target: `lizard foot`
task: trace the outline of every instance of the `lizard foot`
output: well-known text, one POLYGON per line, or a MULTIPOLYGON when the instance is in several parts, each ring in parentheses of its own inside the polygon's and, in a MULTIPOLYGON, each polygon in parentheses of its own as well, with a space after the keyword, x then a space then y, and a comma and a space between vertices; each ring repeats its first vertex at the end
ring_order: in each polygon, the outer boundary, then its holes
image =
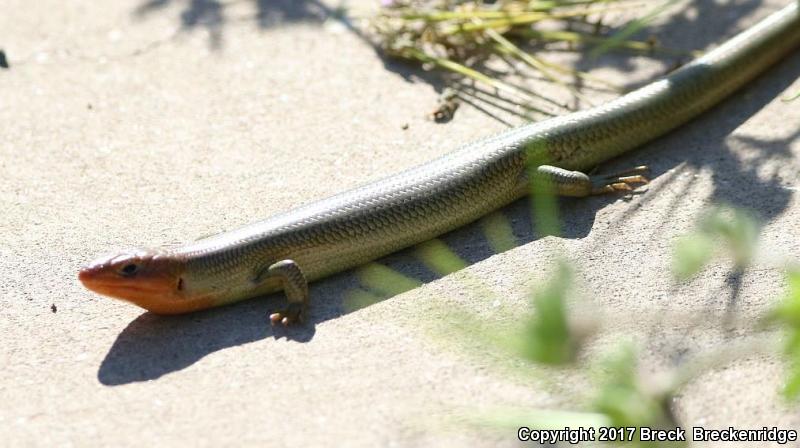
POLYGON ((297 323, 302 323, 304 319, 305 307, 302 303, 289 303, 287 307, 270 314, 269 318, 272 325, 280 324, 287 326, 297 323))
POLYGON ((644 176, 650 172, 648 166, 639 166, 628 170, 608 175, 591 176, 592 186, 592 194, 603 194, 622 191, 632 191, 634 185, 641 184, 646 184, 650 181, 644 176))

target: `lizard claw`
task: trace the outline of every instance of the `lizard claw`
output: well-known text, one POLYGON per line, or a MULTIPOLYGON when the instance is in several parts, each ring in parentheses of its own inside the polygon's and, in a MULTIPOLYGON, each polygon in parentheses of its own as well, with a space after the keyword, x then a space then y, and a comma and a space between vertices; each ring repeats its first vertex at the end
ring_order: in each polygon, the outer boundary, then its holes
POLYGON ((592 176, 593 185, 592 194, 602 194, 623 191, 628 192, 634 189, 633 185, 641 184, 645 184, 649 183, 649 179, 644 175, 649 172, 649 168, 645 166, 640 166, 626 171, 605 176, 592 176))
POLYGON ((272 325, 280 324, 287 326, 303 321, 303 305, 296 303, 290 303, 287 307, 274 313, 270 314, 269 318, 272 325))

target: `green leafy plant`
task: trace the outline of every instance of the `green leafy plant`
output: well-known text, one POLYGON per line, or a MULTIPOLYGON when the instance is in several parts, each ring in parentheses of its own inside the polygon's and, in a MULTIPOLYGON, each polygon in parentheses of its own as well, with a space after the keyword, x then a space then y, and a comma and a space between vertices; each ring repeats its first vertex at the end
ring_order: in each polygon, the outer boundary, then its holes
MULTIPOLYGON (((607 356, 579 356, 588 338, 601 323, 597 317, 590 327, 576 325, 577 319, 568 304, 575 277, 580 273, 563 261, 558 261, 547 281, 531 291, 531 313, 521 326, 509 334, 509 328, 494 327, 491 331, 475 332, 475 319, 463 328, 493 344, 514 350, 502 350, 508 354, 518 353, 525 360, 546 369, 537 377, 547 389, 557 387, 550 379, 561 372, 575 376, 593 378, 592 384, 572 409, 504 409, 480 416, 474 423, 503 429, 525 427, 541 429, 560 429, 577 426, 594 427, 633 428, 615 443, 627 446, 686 446, 685 442, 662 442, 642 441, 639 431, 644 427, 674 430, 681 425, 672 410, 674 397, 700 375, 729 363, 758 354, 776 354, 779 346, 774 332, 763 326, 753 329, 741 339, 709 349, 668 370, 643 376, 638 368, 639 358, 634 344, 626 342, 612 344, 611 354, 607 356), (505 337, 496 333, 506 331, 505 337)), ((743 272, 751 265, 758 243, 759 223, 752 213, 729 205, 720 205, 711 208, 699 219, 693 231, 677 241, 673 261, 673 269, 678 280, 687 279, 696 274, 711 260, 724 254, 731 256, 735 272, 743 272)), ((790 268, 787 275, 788 287, 786 296, 767 316, 766 322, 776 324, 783 336, 783 352, 788 364, 788 372, 783 394, 789 399, 800 397, 800 269, 790 268)))
POLYGON ((787 102, 793 101, 799 98, 800 98, 800 91, 799 91, 793 95, 782 99, 782 101, 787 102))
POLYGON ((722 205, 711 208, 700 220, 694 231, 676 241, 673 259, 673 274, 680 280, 685 280, 697 274, 710 261, 715 257, 725 252, 731 255, 738 269, 742 269, 748 265, 757 246, 759 227, 758 222, 752 214, 744 210, 726 205, 722 205))
POLYGON ((547 284, 535 291, 532 295, 532 304, 533 312, 526 325, 522 339, 522 353, 528 359, 541 364, 560 365, 572 362, 577 353, 580 338, 569 324, 566 306, 566 299, 567 291, 571 283, 572 271, 566 263, 562 262, 557 265, 556 272, 547 284))
MULTIPOLYGON (((638 373, 636 353, 632 345, 624 344, 619 347, 617 352, 607 358, 602 365, 602 380, 599 384, 592 406, 595 411, 607 417, 612 427, 621 428, 674 428, 678 425, 670 409, 671 391, 666 388, 659 388, 658 385, 644 383, 638 373)), ((624 440, 635 446, 642 445, 637 434, 624 440)))
POLYGON ((785 297, 775 309, 770 317, 771 320, 779 323, 785 332, 784 353, 789 367, 788 378, 784 390, 784 395, 789 399, 795 399, 800 397, 800 269, 792 268, 787 273, 788 290, 785 297))

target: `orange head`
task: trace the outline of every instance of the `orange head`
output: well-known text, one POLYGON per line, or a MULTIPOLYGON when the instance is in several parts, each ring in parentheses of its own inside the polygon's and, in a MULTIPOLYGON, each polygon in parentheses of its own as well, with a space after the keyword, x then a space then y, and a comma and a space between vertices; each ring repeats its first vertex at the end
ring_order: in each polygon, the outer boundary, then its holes
POLYGON ((177 314, 209 307, 207 300, 197 299, 186 294, 183 274, 185 263, 182 259, 161 251, 151 250, 133 250, 98 259, 82 268, 79 273, 79 279, 86 288, 100 294, 128 301, 148 310, 162 314, 177 314))

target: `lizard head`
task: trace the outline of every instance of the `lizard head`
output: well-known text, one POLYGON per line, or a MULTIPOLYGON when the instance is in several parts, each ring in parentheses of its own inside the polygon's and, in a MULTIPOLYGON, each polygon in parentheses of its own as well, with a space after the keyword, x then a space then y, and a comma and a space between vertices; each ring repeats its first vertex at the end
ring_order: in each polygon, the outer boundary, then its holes
POLYGON ((204 300, 192 297, 185 293, 183 274, 185 263, 182 259, 162 251, 142 249, 136 249, 97 259, 82 268, 78 275, 79 279, 87 289, 106 296, 131 302, 145 309, 161 314, 178 314, 208 307, 204 300))

